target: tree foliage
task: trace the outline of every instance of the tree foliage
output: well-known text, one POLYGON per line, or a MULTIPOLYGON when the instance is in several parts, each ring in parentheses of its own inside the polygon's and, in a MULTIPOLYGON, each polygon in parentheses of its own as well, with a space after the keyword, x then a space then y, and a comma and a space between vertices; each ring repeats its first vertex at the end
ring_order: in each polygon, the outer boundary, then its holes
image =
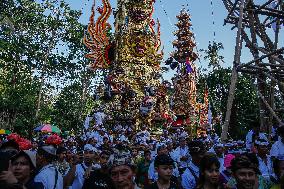
MULTIPOLYGON (((215 127, 219 134, 221 132, 221 128, 224 121, 226 112, 228 95, 229 91, 232 69, 230 68, 222 68, 221 63, 224 63, 224 57, 220 55, 224 48, 222 43, 213 42, 213 44, 209 43, 208 49, 202 50, 205 54, 204 59, 209 62, 209 68, 214 68, 207 73, 200 74, 199 81, 199 87, 201 88, 207 85, 209 92, 209 99, 213 117, 219 119, 215 119, 215 127)), ((229 126, 229 134, 234 138, 238 139, 244 137, 246 133, 250 128, 250 124, 258 118, 259 114, 258 99, 255 87, 253 78, 249 75, 245 74, 239 74, 238 81, 235 92, 235 99, 234 99, 230 123, 229 126)))
POLYGON ((200 51, 205 53, 204 59, 209 61, 209 67, 213 67, 213 70, 221 68, 221 63, 224 63, 224 58, 221 54, 220 56, 220 51, 224 49, 223 44, 219 42, 220 43, 213 41, 213 43, 209 42, 208 49, 200 49, 202 50, 200 51))
MULTIPOLYGON (((82 111, 85 107, 91 97, 90 93, 92 80, 96 75, 88 70, 88 62, 84 57, 86 50, 82 42, 84 31, 86 27, 77 21, 82 13, 76 10, 72 10, 68 4, 63 0, 45 0, 41 1, 19 0, 4 0, 0 2, 1 11, 0 18, 0 61, 0 127, 14 129, 19 132, 27 130, 33 127, 38 123, 59 121, 55 117, 62 117, 62 111, 69 115, 75 112, 76 116, 80 111, 80 122, 86 111, 82 111), (59 111, 58 107, 55 106, 55 101, 61 103, 69 101, 70 105, 61 107, 69 109, 59 111), (76 99, 80 106, 70 103, 76 99), (65 95, 67 89, 70 95, 65 95), (73 93, 76 98, 71 95, 73 93)), ((70 128, 79 125, 79 123, 71 123, 58 126, 70 128)))
MULTIPOLYGON (((230 136, 236 139, 239 139, 245 136, 246 132, 250 129, 250 124, 258 118, 259 114, 258 99, 255 88, 251 76, 244 74, 240 74, 239 77, 235 93, 235 99, 234 99, 232 112, 229 130, 230 136)), ((225 118, 228 95, 230 84, 231 72, 231 68, 220 68, 210 72, 206 74, 201 75, 199 79, 199 87, 202 88, 205 84, 205 82, 208 87, 209 93, 209 99, 212 112, 214 118, 220 118, 220 120, 214 123, 216 129, 220 134, 222 124, 225 118)))

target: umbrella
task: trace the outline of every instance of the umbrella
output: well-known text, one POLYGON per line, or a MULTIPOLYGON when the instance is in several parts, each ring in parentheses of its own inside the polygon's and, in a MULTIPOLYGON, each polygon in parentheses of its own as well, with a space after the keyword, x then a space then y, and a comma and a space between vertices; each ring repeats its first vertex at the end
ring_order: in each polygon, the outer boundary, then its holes
POLYGON ((60 133, 61 131, 57 126, 49 125, 51 124, 46 124, 46 126, 45 124, 41 130, 43 132, 49 132, 60 133))
POLYGON ((34 130, 34 131, 38 131, 38 132, 42 130, 40 129, 42 129, 44 125, 41 125, 37 126, 34 130))
POLYGON ((50 124, 44 124, 40 126, 39 126, 33 130, 36 130, 34 131, 48 132, 61 133, 61 130, 56 126, 54 126, 50 124))
POLYGON ((52 126, 52 132, 57 133, 61 133, 61 130, 56 126, 52 126))
POLYGON ((0 130, 0 135, 9 134, 11 134, 11 131, 3 129, 0 130))

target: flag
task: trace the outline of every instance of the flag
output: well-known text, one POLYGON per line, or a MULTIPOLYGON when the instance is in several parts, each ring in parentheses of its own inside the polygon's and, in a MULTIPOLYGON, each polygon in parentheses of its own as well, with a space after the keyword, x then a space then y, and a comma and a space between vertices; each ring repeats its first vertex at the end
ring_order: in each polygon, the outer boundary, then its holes
POLYGON ((212 115, 211 106, 209 102, 208 113, 208 123, 211 129, 212 129, 212 122, 213 118, 212 115))
POLYGON ((193 70, 190 63, 189 59, 187 57, 186 62, 186 69, 187 73, 192 73, 193 71, 193 70))
POLYGON ((187 63, 186 68, 187 73, 192 73, 193 71, 193 70, 190 64, 188 64, 187 63))

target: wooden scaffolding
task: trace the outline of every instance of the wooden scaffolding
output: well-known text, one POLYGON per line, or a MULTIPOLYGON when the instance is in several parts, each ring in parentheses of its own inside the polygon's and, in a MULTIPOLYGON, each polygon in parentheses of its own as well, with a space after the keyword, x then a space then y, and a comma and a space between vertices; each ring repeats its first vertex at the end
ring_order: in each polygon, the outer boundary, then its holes
POLYGON ((283 107, 279 109, 275 109, 275 95, 281 96, 281 100, 284 101, 284 60, 283 56, 284 52, 283 38, 281 42, 280 39, 281 35, 280 31, 283 26, 284 20, 284 4, 283 0, 269 0, 263 4, 256 4, 260 1, 248 0, 222 0, 228 12, 224 24, 231 24, 233 25, 232 29, 237 29, 237 33, 234 59, 228 100, 227 105, 227 110, 221 137, 223 141, 227 140, 232 106, 233 104, 238 76, 238 72, 251 74, 255 78, 257 93, 259 98, 260 120, 260 126, 262 131, 271 133, 273 121, 277 121, 280 125, 284 125, 279 116, 282 111, 283 114, 283 107), (250 51, 254 59, 245 63, 241 63, 241 54, 243 43, 250 51))

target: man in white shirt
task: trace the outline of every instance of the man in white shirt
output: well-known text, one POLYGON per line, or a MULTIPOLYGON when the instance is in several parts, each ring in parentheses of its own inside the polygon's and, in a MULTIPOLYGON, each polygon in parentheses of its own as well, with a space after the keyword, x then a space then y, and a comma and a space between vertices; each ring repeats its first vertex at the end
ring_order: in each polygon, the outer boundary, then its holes
POLYGON ((66 180, 66 184, 67 186, 71 186, 71 189, 81 189, 83 186, 84 180, 84 176, 85 172, 89 167, 93 166, 93 163, 95 155, 95 148, 90 144, 86 144, 84 147, 84 159, 83 163, 78 163, 80 164, 73 165, 68 173, 65 178, 66 180))
POLYGON ((144 124, 144 126, 142 126, 141 131, 136 134, 136 140, 142 143, 145 143, 150 140, 150 134, 147 130, 147 128, 144 124))
POLYGON ((106 130, 103 126, 99 131, 98 142, 98 147, 102 145, 103 143, 103 138, 106 137, 108 138, 108 135, 106 130))
POLYGON ((96 123, 96 125, 101 126, 99 125, 103 125, 104 120, 106 116, 103 111, 99 111, 94 114, 94 118, 96 123))
POLYGON ((214 132, 216 131, 212 129, 212 131, 210 128, 207 136, 207 138, 215 143, 217 143, 219 140, 219 136, 214 132))
POLYGON ((169 137, 169 133, 168 130, 163 130, 163 134, 164 135, 160 136, 160 142, 164 143, 171 142, 172 142, 172 140, 170 136, 169 137))
POLYGON ((205 145, 200 141, 193 141, 189 143, 189 149, 192 160, 189 164, 189 166, 184 172, 181 177, 181 184, 184 189, 194 189, 196 186, 199 176, 199 168, 200 162, 202 158, 206 152, 205 145))
POLYGON ((167 144, 166 142, 168 152, 171 158, 175 161, 176 161, 176 152, 174 148, 173 147, 173 143, 172 142, 168 142, 167 144))
POLYGON ((135 180, 135 167, 131 159, 131 154, 126 150, 127 151, 121 150, 123 151, 117 151, 113 156, 112 160, 110 161, 111 165, 109 170, 110 176, 111 178, 115 189, 141 189, 136 185, 135 180))
POLYGON ((220 163, 220 171, 224 171, 225 170, 224 163, 224 145, 222 143, 218 143, 216 144, 215 144, 213 148, 214 148, 214 152, 216 155, 220 163))
POLYGON ((262 176, 268 179, 270 178, 270 177, 273 173, 272 169, 272 165, 270 157, 268 154, 269 152, 269 142, 266 140, 262 139, 258 139, 255 141, 255 145, 257 149, 257 156, 259 163, 259 169, 261 173, 262 176))
POLYGON ((100 137, 99 129, 101 128, 94 127, 89 137, 89 138, 93 138, 97 140, 98 142, 98 138, 100 137))
POLYGON ((180 137, 187 138, 188 137, 188 133, 184 130, 184 127, 180 127, 180 137))
POLYGON ((186 168, 187 168, 189 164, 191 159, 190 158, 189 150, 187 145, 186 140, 184 137, 180 137, 179 140, 179 147, 176 148, 175 153, 175 158, 178 164, 178 168, 179 168, 181 174, 183 173, 186 168))
MULTIPOLYGON (((154 163, 155 159, 154 157, 154 159, 151 163, 148 170, 148 177, 151 182, 153 182, 157 181, 158 177, 158 174, 156 170, 155 169, 154 163)), ((160 144, 160 146, 158 146, 157 151, 157 156, 160 155, 168 155, 168 150, 166 145, 164 144, 160 144)), ((175 169, 173 171, 173 175, 177 177, 179 176, 179 172, 176 166, 175 165, 175 169)))
POLYGON ((55 161, 56 155, 56 148, 55 148, 51 145, 47 146, 43 146, 38 149, 36 156, 36 160, 37 168, 40 168, 40 170, 34 179, 34 182, 38 183, 42 183, 41 184, 44 189, 63 189, 63 178, 61 174, 56 168, 53 164, 54 159, 55 161))
POLYGON ((253 126, 252 130, 250 130, 246 136, 246 147, 248 150, 252 150, 253 145, 255 140, 259 135, 259 126, 258 122, 256 122, 252 124, 252 128, 253 126))
POLYGON ((270 152, 270 156, 276 157, 281 156, 283 156, 284 154, 284 126, 282 126, 277 129, 277 130, 279 137, 278 141, 275 142, 272 146, 270 152))
POLYGON ((118 136, 118 140, 121 142, 124 142, 129 143, 129 141, 127 137, 126 136, 126 131, 125 130, 121 130, 118 136))

